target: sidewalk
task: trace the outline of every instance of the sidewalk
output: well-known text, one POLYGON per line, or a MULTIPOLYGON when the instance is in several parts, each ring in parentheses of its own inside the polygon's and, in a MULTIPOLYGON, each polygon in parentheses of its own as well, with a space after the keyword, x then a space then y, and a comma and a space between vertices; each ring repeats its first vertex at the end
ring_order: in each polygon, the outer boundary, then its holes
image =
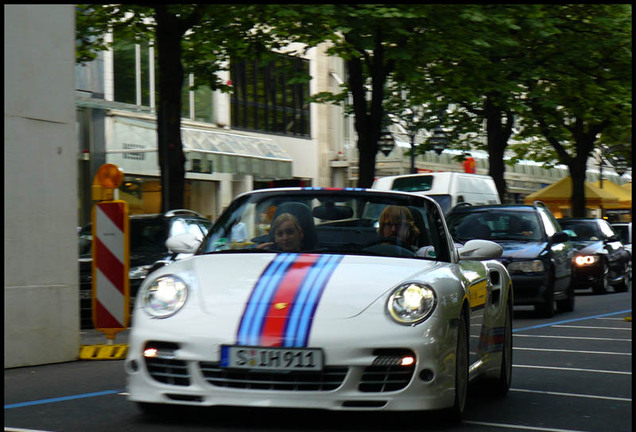
MULTIPOLYGON (((86 329, 84 330, 80 330, 80 345, 108 345, 108 340, 105 334, 97 330, 93 329, 86 329)), ((121 344, 128 344, 128 336, 130 332, 130 329, 126 329, 116 334, 114 339, 112 340, 112 344, 118 345, 121 344)))

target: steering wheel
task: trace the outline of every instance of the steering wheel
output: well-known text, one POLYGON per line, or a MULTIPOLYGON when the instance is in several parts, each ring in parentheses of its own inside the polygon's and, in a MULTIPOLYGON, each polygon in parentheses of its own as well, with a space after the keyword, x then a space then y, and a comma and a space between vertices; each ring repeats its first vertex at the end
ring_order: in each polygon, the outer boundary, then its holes
POLYGON ((389 243, 411 251, 412 250, 409 244, 403 241, 396 237, 381 237, 377 239, 372 241, 366 245, 365 244, 365 248, 371 247, 376 245, 381 244, 389 243))

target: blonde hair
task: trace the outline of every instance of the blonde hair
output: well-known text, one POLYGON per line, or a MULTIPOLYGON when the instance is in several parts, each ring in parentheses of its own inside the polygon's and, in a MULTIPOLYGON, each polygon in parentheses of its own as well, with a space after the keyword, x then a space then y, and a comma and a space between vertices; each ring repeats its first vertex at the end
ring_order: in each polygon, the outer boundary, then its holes
POLYGON ((292 222, 299 232, 300 231, 302 234, 302 228, 296 217, 290 213, 281 213, 273 222, 270 229, 271 233, 275 234, 277 230, 284 222, 288 221, 292 222))
POLYGON ((418 237, 420 232, 414 221, 413 217, 410 211, 407 207, 401 206, 389 205, 384 209, 379 217, 379 232, 381 233, 385 225, 390 224, 406 224, 409 229, 411 241, 418 237))

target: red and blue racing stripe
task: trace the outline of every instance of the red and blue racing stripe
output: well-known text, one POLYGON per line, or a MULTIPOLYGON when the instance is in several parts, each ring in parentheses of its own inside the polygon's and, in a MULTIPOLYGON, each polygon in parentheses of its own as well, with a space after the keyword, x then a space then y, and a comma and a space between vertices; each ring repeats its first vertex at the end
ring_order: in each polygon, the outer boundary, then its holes
POLYGON ((264 271, 252 292, 240 322, 237 337, 238 345, 301 347, 307 346, 314 315, 327 282, 343 257, 339 255, 293 254, 278 254, 264 271))

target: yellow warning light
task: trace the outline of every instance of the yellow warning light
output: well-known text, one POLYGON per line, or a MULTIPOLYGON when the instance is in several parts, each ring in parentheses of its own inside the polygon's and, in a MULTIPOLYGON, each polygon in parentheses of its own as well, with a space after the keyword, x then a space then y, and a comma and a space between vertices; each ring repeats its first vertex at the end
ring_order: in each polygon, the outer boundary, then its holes
POLYGON ((95 178, 95 182, 103 187, 110 189, 114 189, 118 188, 121 184, 123 180, 124 174, 123 170, 116 165, 112 164, 105 164, 100 166, 96 174, 95 178))

